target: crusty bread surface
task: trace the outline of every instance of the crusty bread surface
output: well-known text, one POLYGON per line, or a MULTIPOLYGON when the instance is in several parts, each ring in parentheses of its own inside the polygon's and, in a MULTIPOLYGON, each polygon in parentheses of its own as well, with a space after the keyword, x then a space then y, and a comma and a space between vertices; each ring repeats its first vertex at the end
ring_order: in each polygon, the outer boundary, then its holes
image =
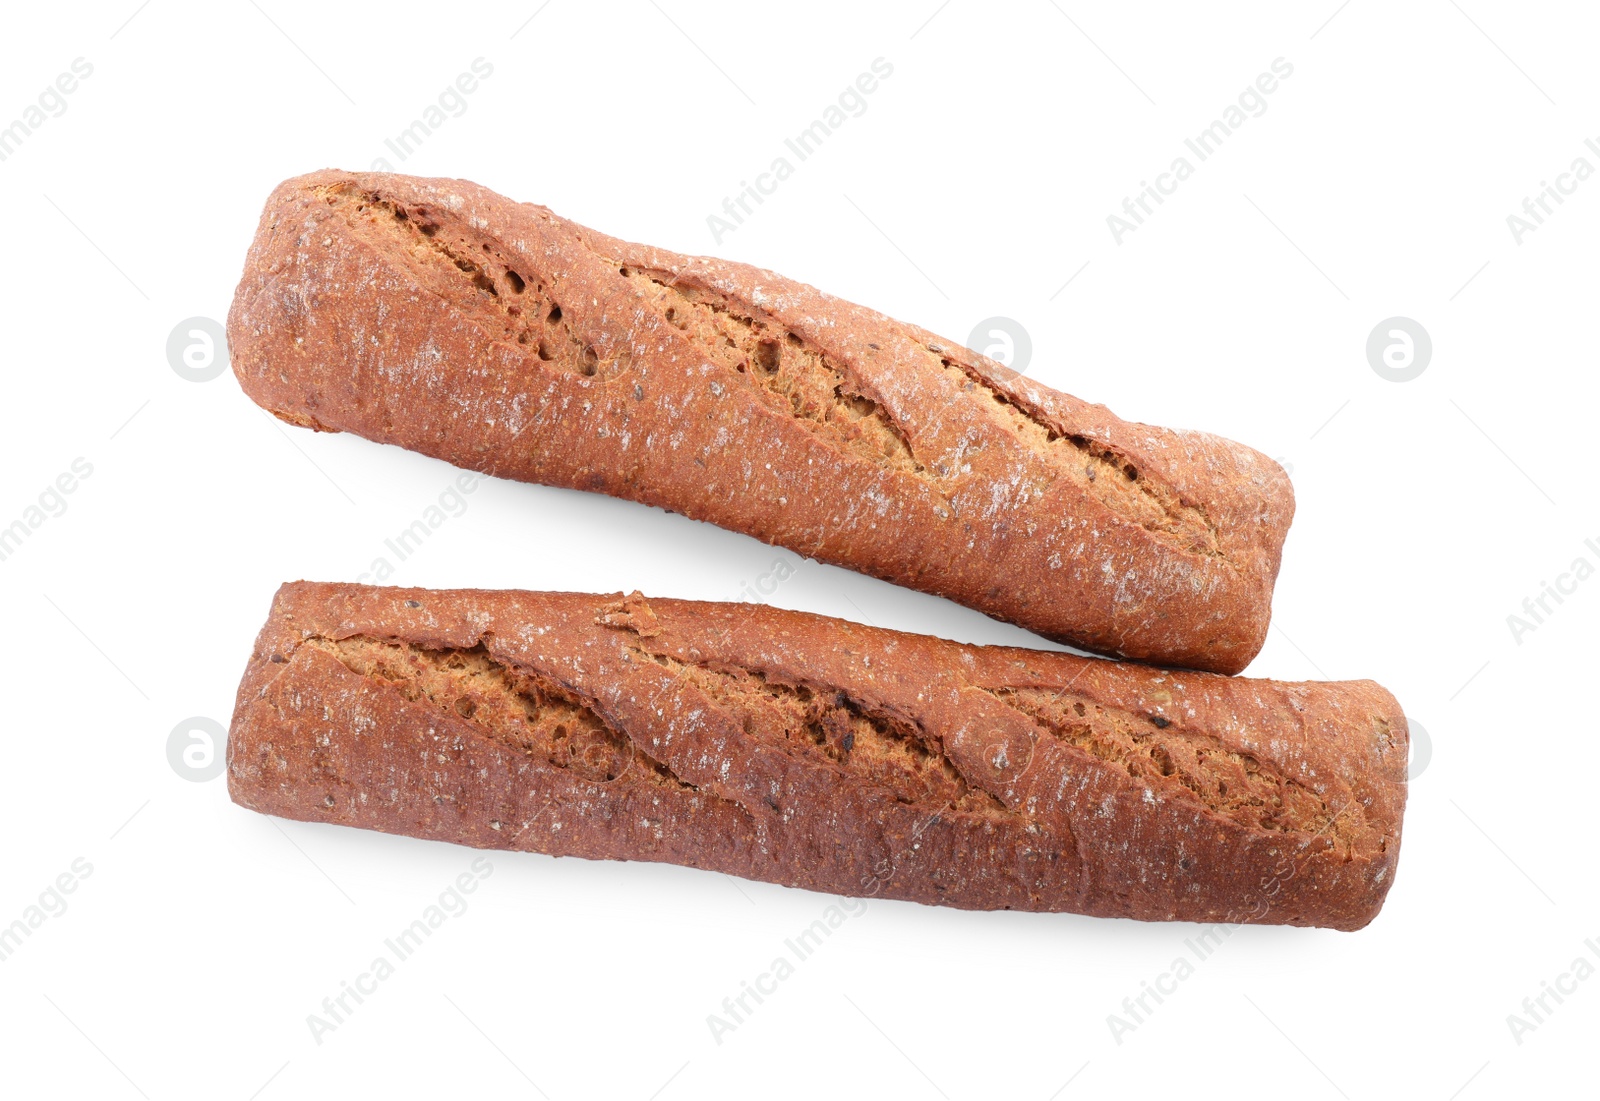
POLYGON ((974 646, 766 607, 612 595, 412 589, 295 582, 278 591, 239 688, 227 749, 229 791, 236 802, 262 813, 492 848, 602 859, 662 861, 820 891, 972 908, 1056 911, 1126 918, 1361 928, 1377 914, 1394 878, 1406 792, 1407 724, 1395 698, 1373 682, 1291 683, 1183 672, 1018 648, 974 646))
POLYGON ((285 181, 268 199, 228 320, 231 363, 247 395, 286 422, 394 444, 492 475, 610 494, 685 514, 826 561, 949 598, 1060 641, 1113 656, 1228 673, 1241 671, 1262 646, 1294 495, 1282 469, 1265 455, 1217 436, 1122 421, 1106 409, 1033 382, 953 342, 762 269, 620 241, 465 181, 325 171, 285 181))

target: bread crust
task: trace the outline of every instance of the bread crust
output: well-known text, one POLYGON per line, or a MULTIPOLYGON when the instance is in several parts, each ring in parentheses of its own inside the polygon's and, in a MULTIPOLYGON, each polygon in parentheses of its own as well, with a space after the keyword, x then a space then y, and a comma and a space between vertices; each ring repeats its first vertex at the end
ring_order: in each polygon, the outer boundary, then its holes
POLYGON ((1300 684, 1184 672, 1008 647, 973 646, 767 607, 610 595, 410 589, 298 582, 280 588, 241 682, 227 748, 228 790, 238 804, 264 813, 491 848, 605 859, 664 861, 825 892, 982 909, 1053 911, 1154 920, 1284 924, 1358 930, 1376 915, 1394 878, 1406 792, 1407 726, 1395 698, 1371 681, 1300 684))
POLYGON ((323 171, 284 182, 269 198, 228 318, 231 364, 247 395, 283 420, 320 430, 352 432, 496 476, 605 493, 654 505, 964 604, 1063 642, 1119 657, 1230 673, 1242 670, 1263 645, 1283 541, 1293 513, 1293 490, 1279 465, 1254 450, 1215 436, 1124 422, 1105 409, 1040 385, 936 335, 755 267, 619 241, 465 181, 323 171))

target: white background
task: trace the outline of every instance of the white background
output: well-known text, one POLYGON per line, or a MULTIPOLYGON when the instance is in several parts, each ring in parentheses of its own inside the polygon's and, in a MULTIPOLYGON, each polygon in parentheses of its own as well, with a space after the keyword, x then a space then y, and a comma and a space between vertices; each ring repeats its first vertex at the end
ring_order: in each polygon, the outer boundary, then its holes
MULTIPOLYGON (((77 457, 94 471, 0 568, 6 713, 0 925, 18 918, 80 856, 93 871, 0 968, 0 1089, 12 1096, 263 1098, 310 1096, 692 1097, 722 1095, 1072 1098, 1128 1095, 1489 1098, 1592 1091, 1600 981, 1586 981, 1518 1044, 1506 1020, 1600 937, 1593 841, 1594 656, 1600 580, 1588 580, 1519 642, 1506 620, 1597 541, 1595 267, 1600 181, 1587 181, 1519 244, 1505 220, 1600 136, 1597 18, 1579 5, 1354 1, 1133 12, 1060 2, 760 5, 660 2, 341 5, 280 0, 13 6, 0 76, 0 124, 19 115, 78 56, 94 73, 0 167, 6 379, 0 525, 16 520, 77 457), (1142 421, 1214 430, 1282 458, 1299 496, 1268 641, 1250 676, 1379 679, 1431 735, 1432 757, 1413 782, 1398 877, 1384 912, 1363 932, 1243 928, 1119 1045, 1106 1018, 1172 964, 1194 927, 870 903, 719 1045, 706 1022, 830 904, 827 897, 669 867, 498 854, 472 901, 319 1045, 306 1022, 470 864, 465 848, 257 817, 168 766, 167 734, 190 715, 228 722, 235 687, 275 586, 286 579, 352 580, 452 482, 448 466, 358 439, 280 427, 244 398, 230 375, 197 385, 170 369, 164 345, 181 319, 224 316, 265 196, 281 178, 326 166, 363 168, 477 57, 494 73, 399 169, 468 178, 619 236, 758 263, 962 340, 986 316, 1015 317, 1032 336, 1031 376, 1142 421), (894 74, 742 227, 716 244, 705 220, 879 56, 894 74), (1116 243, 1105 220, 1281 56, 1294 75, 1135 232, 1116 243), (1415 382, 1380 379, 1363 351, 1370 330, 1395 314, 1426 326, 1435 354, 1415 382)), ((799 563, 773 603, 977 642, 1039 642, 981 615, 644 507, 571 492, 489 481, 392 579, 414 585, 544 588, 732 600, 780 557, 799 563)))

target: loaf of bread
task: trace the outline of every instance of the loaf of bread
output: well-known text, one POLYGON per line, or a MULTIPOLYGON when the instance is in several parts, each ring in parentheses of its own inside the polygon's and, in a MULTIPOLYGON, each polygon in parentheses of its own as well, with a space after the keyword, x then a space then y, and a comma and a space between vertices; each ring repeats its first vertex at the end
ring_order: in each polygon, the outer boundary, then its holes
POLYGON ((228 787, 235 802, 263 813, 493 848, 592 858, 673 862, 818 891, 983 909, 1054 911, 1155 920, 1363 927, 1376 915, 1394 878, 1406 791, 1407 723, 1393 696, 1371 681, 1301 684, 1231 678, 1015 648, 972 646, 762 606, 577 594, 408 589, 297 582, 279 589, 239 689, 227 750, 228 787))
POLYGON ((757 268, 622 242, 463 181, 327 171, 286 181, 269 198, 228 319, 231 363, 247 395, 286 422, 388 442, 495 476, 601 492, 657 506, 959 602, 1063 642, 1110 655, 1228 673, 1241 671, 1261 648, 1294 497, 1281 467, 1256 451, 1215 436, 1124 422, 1104 408, 1046 388, 935 335, 757 268))

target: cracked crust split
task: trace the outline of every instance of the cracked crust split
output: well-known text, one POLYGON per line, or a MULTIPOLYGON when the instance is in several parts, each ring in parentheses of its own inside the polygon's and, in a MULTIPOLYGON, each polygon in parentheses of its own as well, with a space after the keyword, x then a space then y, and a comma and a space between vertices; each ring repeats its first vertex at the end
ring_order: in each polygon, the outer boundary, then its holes
POLYGON ((1359 929, 1375 915, 1393 879, 1405 794, 1405 719, 1391 696, 1373 683, 1293 684, 1170 671, 1012 648, 974 647, 764 607, 580 594, 407 590, 297 582, 281 589, 241 685, 229 745, 229 789, 238 803, 269 813, 490 847, 599 858, 661 860, 805 888, 976 908, 1063 911, 1154 920, 1253 921, 1359 929))
POLYGON ((1294 509, 1283 471, 1256 451, 1217 437, 1131 423, 1078 399, 1035 384, 932 334, 761 269, 619 241, 466 182, 327 171, 285 182, 269 199, 228 319, 231 360, 242 387, 258 403, 294 425, 360 434, 497 476, 605 493, 679 512, 827 561, 955 600, 1058 640, 1116 656, 1230 673, 1243 669, 1264 641, 1283 540, 1294 509))

